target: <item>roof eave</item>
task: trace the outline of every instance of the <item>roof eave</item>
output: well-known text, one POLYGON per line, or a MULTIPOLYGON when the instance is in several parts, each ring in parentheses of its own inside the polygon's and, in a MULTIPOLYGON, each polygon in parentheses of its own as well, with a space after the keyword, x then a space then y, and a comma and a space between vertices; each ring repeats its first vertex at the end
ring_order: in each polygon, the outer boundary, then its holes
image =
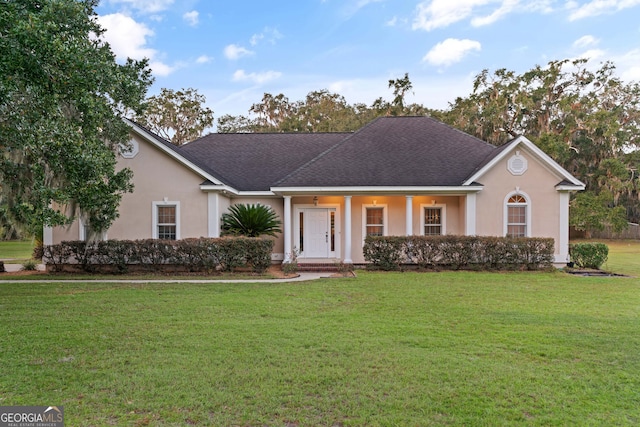
POLYGON ((532 142, 524 136, 520 136, 508 143, 510 146, 502 151, 483 167, 477 171, 462 184, 465 185, 469 185, 478 179, 516 149, 517 146, 523 145, 529 149, 538 159, 544 162, 547 166, 573 185, 577 187, 583 187, 586 185, 572 175, 532 142))
POLYGON ((280 195, 334 195, 338 194, 345 195, 356 195, 377 194, 400 195, 431 194, 444 194, 461 195, 480 192, 484 188, 476 184, 472 186, 467 185, 461 186, 346 186, 326 187, 322 186, 304 187, 271 187, 271 192, 280 195))
POLYGON ((184 157, 177 152, 172 150, 160 141, 158 139, 155 135, 147 131, 133 122, 127 119, 125 119, 135 133, 146 140, 152 143, 155 147, 159 149, 203 178, 209 180, 218 185, 226 185, 184 157))

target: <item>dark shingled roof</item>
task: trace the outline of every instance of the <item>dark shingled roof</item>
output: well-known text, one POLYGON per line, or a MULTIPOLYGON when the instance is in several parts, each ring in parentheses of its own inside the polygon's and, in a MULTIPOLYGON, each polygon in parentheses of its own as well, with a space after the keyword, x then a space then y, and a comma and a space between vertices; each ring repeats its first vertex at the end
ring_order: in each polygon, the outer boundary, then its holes
POLYGON ((272 186, 283 187, 330 186, 459 186, 478 169, 501 150, 483 141, 428 117, 380 117, 344 140, 272 186))
POLYGON ((267 191, 277 182, 288 174, 304 165, 350 135, 352 133, 290 133, 218 134, 212 133, 178 148, 177 152, 222 182, 240 191, 267 191))

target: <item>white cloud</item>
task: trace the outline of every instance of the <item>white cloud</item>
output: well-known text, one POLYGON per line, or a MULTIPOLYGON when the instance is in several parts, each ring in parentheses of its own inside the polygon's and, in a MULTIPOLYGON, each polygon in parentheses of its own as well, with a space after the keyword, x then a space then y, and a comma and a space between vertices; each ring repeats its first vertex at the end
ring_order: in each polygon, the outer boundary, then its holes
POLYGON ((233 73, 232 80, 239 82, 244 81, 248 81, 252 82, 256 84, 262 84, 272 80, 278 79, 282 74, 281 72, 273 71, 268 71, 261 73, 246 73, 244 70, 240 69, 233 73))
POLYGON ((438 28, 444 27, 464 19, 472 14, 474 7, 484 5, 492 0, 433 0, 431 1, 424 1, 418 4, 416 8, 416 17, 412 26, 413 30, 420 29, 428 31, 438 28))
POLYGON ((213 58, 206 55, 201 55, 196 59, 196 63, 201 64, 207 63, 212 61, 213 59, 213 58))
POLYGON ((145 13, 154 13, 162 11, 168 9, 174 2, 174 0, 110 0, 107 2, 114 4, 123 4, 131 7, 145 13))
POLYGON ((188 25, 193 26, 194 26, 198 25, 199 21, 199 12, 195 10, 189 12, 187 12, 183 14, 182 18, 186 21, 188 25))
POLYGON ((149 66, 151 69, 153 74, 157 76, 166 76, 170 75, 174 70, 175 72, 176 67, 172 67, 160 61, 150 61, 149 66))
POLYGON ((397 16, 395 16, 389 20, 385 22, 385 26, 393 27, 397 24, 398 20, 397 16))
POLYGON ((640 5, 640 0, 593 0, 581 6, 575 2, 571 1, 567 6, 571 12, 569 16, 569 20, 572 21, 603 14, 610 14, 625 9, 640 5))
POLYGON ((247 49, 241 46, 236 45, 232 44, 224 47, 224 54, 226 58, 232 60, 236 60, 241 57, 254 54, 254 52, 247 49))
POLYGON ((152 58, 157 54, 156 50, 146 47, 148 37, 154 36, 154 32, 144 24, 136 22, 134 19, 121 13, 113 14, 98 16, 98 23, 106 30, 102 37, 110 44, 113 51, 118 59, 125 59, 129 57, 135 59, 152 58))
MULTIPOLYGON (((530 13, 534 12, 547 13, 552 11, 552 0, 426 0, 417 4, 412 29, 429 31, 439 28, 443 28, 460 21, 471 18, 471 25, 478 27, 492 24, 510 13, 517 12, 525 12, 530 13)), ((630 1, 640 1, 640 0, 626 0, 630 1)))
POLYGON ((157 50, 147 47, 147 37, 152 37, 155 33, 144 24, 136 22, 134 19, 121 13, 98 16, 98 23, 106 30, 102 36, 105 41, 108 42, 117 59, 122 60, 129 58, 140 60, 144 58, 149 58, 150 62, 150 66, 156 75, 165 76, 171 73, 174 69, 157 59, 158 54, 157 50))
POLYGON ((275 44, 278 40, 282 38, 283 36, 277 29, 269 27, 265 27, 261 33, 257 33, 252 36, 250 40, 250 45, 255 46, 263 40, 267 41, 271 44, 275 44))
POLYGON ((621 78, 621 79, 627 82, 635 81, 634 82, 640 83, 640 49, 633 49, 623 54, 612 57, 611 60, 615 64, 621 78))
POLYGON ((476 17, 472 19, 471 24, 475 27, 483 26, 492 24, 504 16, 513 11, 518 4, 520 0, 505 0, 501 6, 490 14, 486 16, 482 17, 476 17))
POLYGON ((605 56, 605 52, 603 50, 597 49, 591 49, 586 51, 585 51, 574 58, 572 59, 587 59, 591 61, 598 60, 596 59, 602 58, 605 56))
POLYGON ((585 47, 597 45, 600 41, 594 37, 590 35, 585 35, 574 41, 573 46, 573 47, 580 48, 585 48, 585 47))
POLYGON ((433 65, 440 66, 448 66, 461 61, 463 57, 473 51, 481 51, 481 44, 477 41, 466 39, 457 39, 449 38, 435 45, 423 58, 423 62, 427 62, 433 65))

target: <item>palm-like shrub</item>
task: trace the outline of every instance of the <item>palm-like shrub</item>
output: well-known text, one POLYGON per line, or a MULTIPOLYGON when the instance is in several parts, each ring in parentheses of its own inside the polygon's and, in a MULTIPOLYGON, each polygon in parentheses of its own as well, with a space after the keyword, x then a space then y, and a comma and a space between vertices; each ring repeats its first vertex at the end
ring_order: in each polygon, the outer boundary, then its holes
POLYGON ((281 231, 280 227, 281 223, 272 207, 259 204, 237 204, 230 207, 229 212, 222 215, 222 235, 240 235, 250 237, 258 237, 262 235, 274 236, 281 231))

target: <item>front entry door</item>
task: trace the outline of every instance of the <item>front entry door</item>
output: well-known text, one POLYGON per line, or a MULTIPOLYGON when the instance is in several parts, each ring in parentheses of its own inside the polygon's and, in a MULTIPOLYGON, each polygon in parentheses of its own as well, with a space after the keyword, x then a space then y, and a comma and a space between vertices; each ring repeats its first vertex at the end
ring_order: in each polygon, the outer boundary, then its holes
POLYGON ((301 255, 307 258, 327 258, 335 256, 335 208, 306 208, 301 210, 300 220, 301 246, 302 246, 301 255))

